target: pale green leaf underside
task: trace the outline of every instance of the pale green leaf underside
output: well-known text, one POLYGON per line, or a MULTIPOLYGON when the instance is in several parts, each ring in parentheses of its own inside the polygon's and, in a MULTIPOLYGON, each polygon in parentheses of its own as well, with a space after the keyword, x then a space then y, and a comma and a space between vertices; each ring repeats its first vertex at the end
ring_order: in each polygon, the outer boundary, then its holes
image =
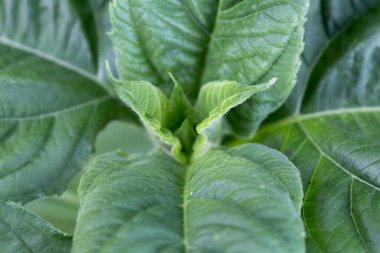
POLYGON ((376 107, 334 110, 296 117, 296 118, 280 122, 270 127, 263 128, 256 140, 277 148, 288 156, 296 165, 300 169, 306 194, 303 209, 303 214, 306 227, 310 235, 309 248, 313 245, 321 252, 376 252, 380 250, 380 215, 378 211, 380 204, 380 162, 379 158, 380 150, 379 134, 380 108, 376 107))
POLYGON ((97 132, 112 118, 114 111, 114 102, 110 95, 94 81, 82 75, 77 71, 70 68, 60 62, 23 47, 18 48, 12 45, 4 44, 0 42, 0 169, 0 199, 19 201, 26 201, 49 194, 59 193, 63 191, 69 179, 78 172, 92 151, 92 144, 97 132))
POLYGON ((45 221, 24 209, 20 206, 11 202, 4 202, 0 201, 0 232, 1 236, 0 239, 1 251, 6 252, 29 253, 33 252, 44 253, 69 253, 71 246, 71 237, 68 236, 57 230, 51 225, 45 221))
POLYGON ((79 190, 81 206, 78 218, 78 223, 74 236, 73 252, 180 252, 251 252, 252 248, 260 252, 304 252, 304 234, 302 222, 299 217, 302 195, 299 176, 296 168, 280 153, 260 145, 250 144, 227 150, 212 150, 190 167, 185 168, 166 155, 158 153, 145 157, 128 158, 116 153, 100 156, 91 163, 89 169, 82 178, 79 190))
POLYGON ((307 7, 307 0, 275 0, 265 1, 249 0, 237 1, 223 0, 217 1, 187 0, 183 1, 155 0, 116 0, 111 7, 111 19, 113 26, 112 36, 118 58, 118 69, 122 80, 146 80, 163 89, 166 93, 170 93, 173 86, 167 72, 174 74, 190 99, 195 100, 202 85, 212 81, 223 80, 233 80, 243 84, 250 85, 267 82, 273 78, 278 77, 278 85, 273 89, 267 91, 265 95, 255 96, 240 109, 233 110, 228 116, 234 134, 242 136, 250 135, 266 115, 277 108, 286 98, 294 84, 295 75, 299 65, 298 57, 302 49, 303 25, 307 7))

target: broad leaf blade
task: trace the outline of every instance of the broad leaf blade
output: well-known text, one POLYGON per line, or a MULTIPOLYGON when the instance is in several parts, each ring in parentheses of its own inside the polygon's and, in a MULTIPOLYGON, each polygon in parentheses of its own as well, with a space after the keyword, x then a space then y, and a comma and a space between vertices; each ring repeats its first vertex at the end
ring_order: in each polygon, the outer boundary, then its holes
POLYGON ((291 91, 299 64, 298 58, 302 48, 303 25, 307 7, 307 0, 264 1, 248 0, 235 2, 229 1, 203 1, 199 0, 175 1, 162 1, 116 0, 111 9, 111 18, 113 26, 112 35, 118 57, 119 72, 123 80, 148 80, 169 93, 172 88, 170 79, 166 73, 170 72, 175 74, 190 99, 195 99, 201 86, 208 82, 220 80, 232 80, 248 85, 266 82, 277 76, 279 84, 272 90, 254 97, 242 107, 232 111, 228 117, 234 134, 242 136, 251 135, 261 121, 272 111, 279 107, 291 91))
POLYGON ((344 2, 327 1, 323 7, 329 10, 317 8, 318 0, 310 13, 312 22, 307 25, 308 35, 322 26, 316 21, 316 17, 323 18, 324 29, 331 32, 329 39, 321 43, 326 47, 322 53, 316 42, 306 40, 306 52, 310 57, 311 65, 316 67, 309 70, 310 78, 302 81, 307 93, 298 97, 298 109, 292 117, 269 124, 261 130, 256 140, 277 148, 288 156, 300 169, 306 194, 303 212, 306 227, 309 233, 307 243, 311 252, 376 252, 380 250, 378 243, 380 230, 376 222, 379 218, 377 212, 369 212, 370 209, 377 210, 377 203, 380 198, 379 189, 379 159, 380 154, 379 131, 379 80, 378 76, 379 60, 379 46, 378 39, 380 32, 378 25, 380 10, 379 1, 363 1, 357 4, 347 6, 344 2), (338 4, 346 7, 337 9, 329 8, 338 4), (321 58, 311 52, 314 46, 315 53, 319 51, 321 58), (356 12, 351 10, 357 8, 356 12))
POLYGON ((17 48, 11 45, 5 45, 0 43, 0 102, 0 189, 1 187, 0 198, 17 201, 26 201, 43 196, 62 192, 70 178, 77 173, 92 151, 92 146, 97 132, 113 117, 115 103, 106 90, 100 87, 95 81, 84 76, 60 63, 24 48, 17 48))
POLYGON ((8 202, 0 202, 0 234, 2 235, 0 239, 0 244, 3 252, 34 252, 49 253, 54 252, 61 253, 70 252, 71 244, 71 238, 57 230, 50 224, 14 203, 8 202))
POLYGON ((93 73, 96 71, 96 63, 93 58, 94 54, 89 41, 86 36, 86 32, 83 28, 81 18, 76 10, 71 4, 69 0, 52 1, 50 0, 34 0, 22 1, 4 0, 0 2, 0 43, 5 42, 12 45, 19 44, 47 55, 55 59, 59 59, 74 67, 93 73))
MULTIPOLYGON (((346 58, 346 69, 340 70, 341 75, 334 77, 341 83, 350 84, 348 86, 357 85, 359 81, 353 76, 358 76, 358 71, 361 67, 356 64, 356 66, 350 65, 355 61, 352 57, 358 53, 348 53, 353 50, 352 46, 349 50, 345 44, 350 44, 352 37, 361 36, 360 33, 347 32, 352 25, 362 27, 358 30, 366 30, 368 24, 360 21, 356 22, 362 17, 367 17, 368 11, 374 6, 379 4, 380 0, 371 0, 357 1, 353 4, 348 4, 344 1, 336 1, 332 0, 324 1, 320 0, 310 1, 310 6, 305 27, 305 48, 301 58, 302 62, 301 68, 297 78, 297 83, 289 98, 280 111, 279 116, 296 113, 302 109, 301 105, 305 95, 310 94, 311 91, 306 92, 309 84, 315 82, 310 79, 311 73, 315 72, 315 67, 324 63, 329 63, 321 68, 329 68, 334 70, 335 60, 320 59, 326 50, 336 57, 346 58), (344 42, 339 44, 334 42, 339 35, 347 33, 347 38, 343 38, 344 42), (342 82, 342 77, 349 80, 342 82)), ((331 87, 330 94, 338 95, 347 93, 340 86, 339 91, 331 87)), ((335 100, 342 105, 339 106, 347 107, 349 103, 341 103, 344 101, 336 98, 331 101, 335 100)), ((367 53, 365 58, 369 57, 370 52, 374 48, 370 47, 365 50, 367 53)), ((319 95, 320 98, 330 93, 325 92, 319 95)), ((363 39, 359 39, 361 44, 366 43, 363 39)), ((318 85, 312 84, 315 88, 318 85)), ((373 21, 377 20, 376 16, 373 21)))
POLYGON ((159 251, 172 252, 248 252, 254 249, 260 252, 304 252, 303 227, 299 214, 302 191, 297 170, 285 157, 278 152, 262 146, 253 144, 223 151, 219 150, 210 151, 198 162, 185 168, 166 155, 159 153, 146 157, 132 157, 128 159, 120 154, 107 154, 95 159, 83 177, 79 189, 81 206, 74 238, 73 252, 155 252, 159 251))
POLYGON ((304 221, 311 237, 311 242, 315 243, 322 252, 339 252, 343 251, 354 252, 375 252, 379 250, 377 242, 380 231, 376 223, 372 223, 371 229, 362 225, 379 219, 377 212, 370 212, 364 207, 373 204, 376 211, 376 204, 380 198, 379 167, 379 160, 380 148, 378 128, 378 120, 380 116, 380 109, 359 109, 331 111, 324 113, 318 113, 307 116, 301 116, 293 120, 286 121, 262 130, 256 140, 266 143, 279 149, 286 154, 300 169, 306 193, 303 210, 304 221), (366 191, 366 195, 361 194, 366 191))

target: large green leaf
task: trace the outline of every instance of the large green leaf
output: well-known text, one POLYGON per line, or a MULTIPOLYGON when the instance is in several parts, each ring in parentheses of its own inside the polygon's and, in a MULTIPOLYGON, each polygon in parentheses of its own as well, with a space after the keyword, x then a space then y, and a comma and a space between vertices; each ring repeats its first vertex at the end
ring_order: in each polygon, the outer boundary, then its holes
POLYGON ((212 150, 191 166, 185 167, 163 153, 157 153, 147 157, 127 157, 122 154, 113 153, 97 157, 90 165, 89 169, 82 178, 79 190, 81 205, 74 237, 73 252, 180 252, 270 252, 304 252, 304 234, 302 222, 299 216, 302 197, 299 175, 296 168, 280 153, 260 145, 250 144, 226 150, 212 150))
POLYGON ((57 230, 50 224, 14 203, 0 201, 0 243, 2 252, 10 252, 8 253, 18 252, 61 253, 69 253, 71 246, 71 238, 57 230))
POLYGON ((76 0, 33 0, 23 1, 3 0, 0 3, 0 44, 6 43, 14 45, 18 44, 32 48, 55 59, 59 59, 69 64, 89 72, 95 72, 96 66, 93 57, 94 54, 87 36, 86 30, 83 28, 81 18, 76 10, 71 6, 70 1, 77 2, 76 0))
POLYGON ((380 226, 379 222, 380 194, 380 134, 379 130, 380 124, 380 85, 378 69, 380 68, 380 45, 379 41, 380 31, 378 23, 380 16, 380 4, 376 4, 344 29, 328 46, 313 70, 308 84, 307 93, 301 104, 300 112, 286 119, 268 124, 262 128, 255 140, 276 148, 286 154, 300 170, 306 195, 304 201, 303 214, 306 227, 309 233, 308 246, 310 252, 380 252, 380 226))
POLYGON ((372 54, 373 46, 366 47, 366 45, 375 44, 367 38, 371 31, 367 30, 367 26, 376 26, 376 17, 371 21, 360 21, 361 16, 366 16, 369 9, 380 3, 380 0, 356 0, 349 3, 343 0, 314 0, 310 2, 310 6, 305 27, 305 48, 302 54, 302 63, 301 68, 298 74, 297 83, 289 98, 278 115, 285 115, 298 113, 303 109, 301 105, 305 95, 314 94, 321 99, 325 97, 337 106, 349 107, 347 93, 350 92, 352 102, 358 102, 359 97, 361 97, 360 103, 365 103, 362 93, 366 91, 370 94, 372 89, 363 89, 363 82, 367 81, 358 79, 360 72, 371 71, 371 63, 365 64, 369 61, 372 54), (338 87, 333 81, 331 86, 326 83, 320 86, 319 94, 310 92, 317 87, 315 79, 318 79, 319 71, 314 69, 335 69, 330 73, 330 77, 346 85, 338 87), (355 50, 346 47, 354 37, 362 46, 355 50), (340 39, 344 41, 338 45, 335 41, 341 34, 347 34, 340 39), (356 32, 350 32, 352 25, 358 28, 356 32), (324 57, 325 51, 329 51, 330 58, 324 57), (328 96, 340 96, 333 99, 328 96), (354 93, 355 87, 357 87, 357 94, 354 93), (336 61, 342 62, 336 66, 336 61), (367 35, 363 34, 364 30, 367 35), (358 57, 362 59, 354 59, 358 57), (361 27, 365 28, 363 31, 361 27))
POLYGON ((255 96, 228 115, 233 133, 242 136, 250 135, 266 115, 277 108, 286 98, 293 87, 295 75, 299 65, 298 57, 302 49, 303 24, 308 0, 272 0, 268 1, 246 0, 234 1, 218 0, 171 0, 116 0, 111 7, 111 20, 113 24, 112 36, 118 58, 118 69, 122 80, 146 80, 170 93, 172 83, 167 73, 170 72, 174 74, 191 100, 195 100, 201 86, 212 81, 232 80, 247 85, 252 85, 267 82, 273 78, 278 77, 278 85, 259 96, 255 96))
POLYGON ((69 6, 63 1, 0 1, 0 144, 0 199, 19 201, 27 201, 44 195, 62 192, 68 181, 84 164, 92 150, 92 144, 97 133, 114 115, 114 102, 109 94, 93 77, 89 71, 91 63, 87 56, 90 55, 80 32, 78 20, 72 17, 69 6), (42 24, 50 24, 45 26, 41 29, 42 24))
POLYGON ((111 41, 107 33, 111 30, 111 24, 109 18, 109 4, 110 0, 65 0, 62 2, 69 1, 77 11, 78 11, 85 36, 88 41, 91 51, 93 60, 97 68, 97 74, 100 79, 108 80, 106 66, 106 60, 110 65, 114 73, 115 71, 115 55, 111 41))

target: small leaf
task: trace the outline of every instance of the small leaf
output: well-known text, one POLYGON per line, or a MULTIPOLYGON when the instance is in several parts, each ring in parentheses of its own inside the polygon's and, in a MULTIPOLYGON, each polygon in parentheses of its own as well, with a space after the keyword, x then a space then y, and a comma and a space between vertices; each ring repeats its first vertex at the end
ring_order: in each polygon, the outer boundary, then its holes
POLYGON ((49 253, 53 252, 60 253, 69 253, 71 248, 71 237, 64 234, 57 230, 51 225, 39 217, 31 213, 14 203, 10 202, 4 202, 0 201, 0 243, 2 252, 30 252, 49 253))
POLYGON ((195 110, 199 123, 196 127, 196 132, 200 135, 194 146, 195 152, 202 153, 205 145, 208 140, 215 144, 207 145, 209 148, 218 143, 221 139, 223 135, 222 123, 221 118, 231 109, 246 101, 248 99, 254 94, 262 92, 271 88, 277 79, 273 79, 266 83, 258 85, 245 85, 230 81, 221 81, 208 83, 201 88, 198 100, 195 106, 195 110))
POLYGON ((258 252, 285 252, 293 253, 304 252, 304 236, 303 225, 299 215, 302 198, 302 190, 298 171, 284 156, 278 152, 260 145, 251 144, 224 150, 212 150, 191 166, 183 166, 161 152, 149 156, 128 158, 123 155, 114 153, 103 155, 94 160, 82 178, 79 189, 81 205, 78 218, 78 223, 74 235, 73 252, 161 252, 223 252, 227 253, 250 252, 254 249, 258 252))
POLYGON ((194 120, 194 114, 195 114, 193 106, 189 100, 188 99, 182 88, 176 79, 170 74, 175 85, 170 98, 169 109, 170 120, 168 123, 168 128, 174 130, 172 129, 177 129, 184 121, 186 119, 190 120, 192 123, 194 120))
POLYGON ((169 145, 169 147, 174 155, 182 160, 185 159, 182 153, 181 154, 182 145, 178 138, 174 136, 172 132, 167 128, 168 122, 170 119, 168 114, 169 108, 169 101, 165 94, 158 88, 152 85, 151 83, 143 81, 129 81, 123 82, 119 81, 114 84, 116 92, 121 99, 134 111, 136 112, 144 125, 159 138, 159 140, 169 145))

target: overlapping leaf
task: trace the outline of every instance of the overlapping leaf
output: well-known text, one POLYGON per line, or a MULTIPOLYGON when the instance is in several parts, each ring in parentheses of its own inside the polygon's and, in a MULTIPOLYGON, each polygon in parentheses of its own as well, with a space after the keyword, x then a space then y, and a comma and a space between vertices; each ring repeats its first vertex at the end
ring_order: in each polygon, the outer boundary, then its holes
POLYGON ((32 252, 49 253, 53 252, 58 253, 69 253, 71 248, 71 237, 62 233, 54 228, 53 226, 14 203, 8 202, 0 202, 0 243, 2 252, 32 252))
MULTIPOLYGON (((309 234, 307 246, 310 252, 376 252, 380 250, 379 240, 380 228, 378 211, 380 200, 380 141, 380 107, 380 84, 378 72, 380 65, 380 45, 379 41, 380 31, 378 24, 380 13, 380 2, 363 1, 356 13, 348 11, 354 6, 349 7, 345 15, 339 12, 329 14, 334 15, 331 20, 352 20, 329 45, 312 71, 308 86, 306 97, 302 100, 301 113, 263 128, 256 140, 277 148, 286 154, 300 170, 306 195, 303 210, 304 221, 309 234), (347 14, 357 14, 364 10, 363 14, 355 19, 347 14), (364 6, 372 6, 366 10, 364 6)), ((331 26, 340 22, 330 23, 325 20, 331 26)), ((334 1, 328 3, 333 6, 334 1)))
POLYGON ((131 109, 137 113, 144 125, 164 143, 168 145, 173 155, 183 161, 188 160, 189 156, 197 157, 204 153, 212 147, 220 143, 222 137, 225 130, 222 132, 223 117, 230 109, 237 106, 247 100, 253 95, 267 90, 272 87, 276 80, 273 79, 267 83, 253 86, 240 84, 232 81, 217 81, 208 83, 201 88, 199 96, 195 105, 193 106, 184 93, 182 88, 174 78, 175 86, 170 99, 157 87, 146 81, 130 81, 124 82, 115 80, 115 90, 118 95, 131 109))
POLYGON ((298 213, 301 207, 302 191, 297 169, 280 153, 260 145, 252 144, 226 150, 213 150, 202 157, 199 161, 188 167, 184 167, 162 153, 157 153, 148 157, 134 157, 128 158, 116 153, 104 155, 95 159, 81 181, 79 190, 81 203, 77 227, 74 238, 73 252, 159 252, 249 252, 253 249, 259 252, 304 252, 303 226, 298 213))
POLYGON ((254 0, 234 1, 205 1, 201 0, 171 1, 166 0, 160 1, 116 0, 111 9, 111 18, 113 25, 112 37, 117 51, 119 72, 123 81, 146 80, 169 93, 173 86, 167 72, 173 72, 191 100, 196 98, 201 86, 211 81, 230 80, 247 85, 253 85, 267 82, 273 78, 278 78, 278 85, 259 96, 255 96, 228 115, 232 133, 242 136, 250 135, 268 113, 276 109, 285 100, 294 84, 295 75, 299 65, 298 58, 302 48, 303 25, 307 7, 307 0, 284 0, 258 1, 254 0))

